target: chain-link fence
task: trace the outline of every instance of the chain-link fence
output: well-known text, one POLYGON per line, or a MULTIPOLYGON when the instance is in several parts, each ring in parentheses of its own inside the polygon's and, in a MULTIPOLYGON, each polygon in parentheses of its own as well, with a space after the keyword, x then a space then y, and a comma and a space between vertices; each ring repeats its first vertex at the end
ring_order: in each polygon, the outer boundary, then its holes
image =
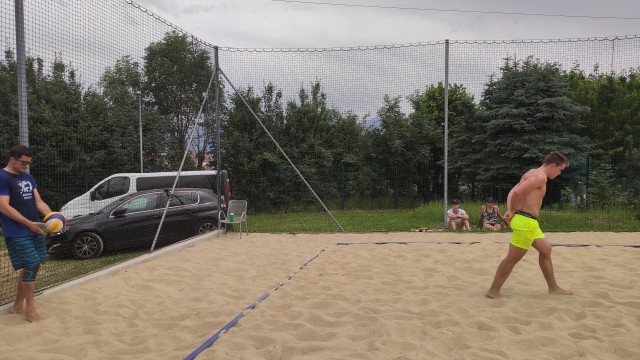
MULTIPOLYGON (((216 226, 220 203, 230 198, 248 200, 252 232, 407 231, 423 228, 443 229, 443 212, 454 197, 469 214, 474 231, 485 198, 492 195, 503 212, 508 191, 527 169, 538 166, 546 154, 556 149, 569 157, 571 165, 560 178, 549 182, 541 222, 546 231, 637 231, 640 226, 640 144, 639 97, 640 36, 548 41, 451 41, 383 46, 322 49, 244 49, 216 47, 181 30, 130 1, 35 1, 24 2, 25 80, 29 146, 34 150, 32 170, 41 196, 53 210, 74 217, 63 240, 47 240, 50 249, 57 244, 37 283, 39 290, 144 252, 160 236, 159 247, 216 226), (172 186, 175 175, 179 168, 187 148, 184 170, 201 171, 182 176, 178 188, 210 188, 210 192, 189 191, 169 198, 163 189, 172 186), (200 206, 203 215, 186 219, 179 209, 200 206), (175 212, 156 234, 160 215, 166 207, 175 212), (221 72, 209 89, 217 58, 221 72), (219 93, 219 114, 215 105, 215 93, 219 93), (207 89, 210 96, 201 108, 207 89), (73 258, 97 258, 79 262, 73 258)), ((7 162, 9 149, 20 141, 16 1, 0 0, 0 46, 5 53, 0 63, 0 155, 7 162)), ((12 269, 3 244, 1 302, 11 301, 17 275, 12 269)))

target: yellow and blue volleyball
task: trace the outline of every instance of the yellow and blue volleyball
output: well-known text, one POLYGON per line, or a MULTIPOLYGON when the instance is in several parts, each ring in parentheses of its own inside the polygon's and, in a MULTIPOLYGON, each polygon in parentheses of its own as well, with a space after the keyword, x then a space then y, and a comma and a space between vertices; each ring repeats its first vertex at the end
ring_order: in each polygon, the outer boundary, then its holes
POLYGON ((60 232, 63 230, 66 223, 66 219, 62 213, 56 212, 50 212, 44 217, 43 222, 45 225, 47 232, 51 233, 55 233, 60 232))

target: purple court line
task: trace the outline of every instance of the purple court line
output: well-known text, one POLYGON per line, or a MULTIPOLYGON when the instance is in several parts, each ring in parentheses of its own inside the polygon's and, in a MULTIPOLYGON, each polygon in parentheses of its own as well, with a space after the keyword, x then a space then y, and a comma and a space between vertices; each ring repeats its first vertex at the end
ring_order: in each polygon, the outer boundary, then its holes
MULTIPOLYGON (((640 248, 640 244, 601 244, 581 243, 551 243, 551 246, 564 247, 586 247, 590 246, 599 247, 623 247, 640 248)), ((505 243, 503 244, 510 243, 507 241, 497 241, 494 243, 505 243)))
MULTIPOLYGON (((335 244, 339 246, 354 245, 382 245, 393 244, 398 245, 421 244, 465 244, 469 245, 481 243, 479 241, 463 242, 431 241, 426 241, 398 242, 389 241, 387 242, 340 242, 335 244)), ((640 248, 640 244, 601 244, 575 243, 577 244, 569 243, 551 243, 551 246, 566 247, 585 247, 589 246, 602 247, 625 247, 640 248)), ((494 241, 497 243, 505 244, 510 243, 507 241, 494 241)))
MULTIPOLYGON (((200 346, 185 358, 185 360, 193 360, 203 351, 210 346, 224 333, 236 324, 240 319, 244 317, 246 311, 255 309, 257 305, 267 298, 272 292, 277 290, 284 285, 284 281, 283 281, 261 296, 253 303, 248 306, 233 319, 226 324, 212 336, 208 339, 200 346)), ((288 276, 286 281, 291 280, 294 276, 322 253, 327 248, 323 248, 314 256, 299 266, 297 270, 292 273, 288 276)))
POLYGON ((467 244, 469 245, 479 243, 479 241, 466 242, 450 241, 452 242, 446 241, 422 241, 400 242, 387 241, 385 242, 340 242, 335 244, 339 246, 354 245, 380 245, 395 244, 399 245, 420 244, 467 244))

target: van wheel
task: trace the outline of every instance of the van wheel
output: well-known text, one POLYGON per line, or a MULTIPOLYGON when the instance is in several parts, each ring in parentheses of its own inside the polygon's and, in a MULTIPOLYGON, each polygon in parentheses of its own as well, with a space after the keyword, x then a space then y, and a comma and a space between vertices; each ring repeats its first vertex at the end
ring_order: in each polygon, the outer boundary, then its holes
POLYGON ((200 235, 209 232, 214 231, 218 229, 218 224, 216 220, 204 220, 197 224, 198 225, 196 229, 196 235, 200 235))
POLYGON ((79 234, 74 238, 71 251, 74 258, 82 260, 91 259, 100 256, 104 248, 104 244, 102 239, 99 235, 92 232, 84 232, 79 234))

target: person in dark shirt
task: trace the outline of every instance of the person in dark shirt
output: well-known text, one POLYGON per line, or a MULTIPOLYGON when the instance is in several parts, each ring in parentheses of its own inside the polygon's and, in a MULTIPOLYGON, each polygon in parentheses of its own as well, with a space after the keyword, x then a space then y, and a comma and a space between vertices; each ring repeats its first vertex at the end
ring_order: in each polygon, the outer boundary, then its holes
POLYGON ((40 222, 38 213, 45 215, 51 212, 50 208, 40 197, 35 180, 27 171, 32 161, 33 155, 31 150, 26 146, 18 145, 10 149, 8 164, 0 172, 0 218, 3 234, 12 264, 16 271, 21 271, 18 282, 15 302, 8 312, 12 314, 22 314, 26 320, 33 322, 41 319, 36 309, 34 297, 36 275, 46 256, 46 249, 43 228, 45 224, 40 222))
POLYGON ((495 231, 501 230, 503 226, 501 222, 502 221, 506 227, 508 225, 502 216, 498 207, 495 203, 493 197, 487 197, 485 204, 481 208, 480 215, 478 221, 478 227, 484 230, 495 231))

